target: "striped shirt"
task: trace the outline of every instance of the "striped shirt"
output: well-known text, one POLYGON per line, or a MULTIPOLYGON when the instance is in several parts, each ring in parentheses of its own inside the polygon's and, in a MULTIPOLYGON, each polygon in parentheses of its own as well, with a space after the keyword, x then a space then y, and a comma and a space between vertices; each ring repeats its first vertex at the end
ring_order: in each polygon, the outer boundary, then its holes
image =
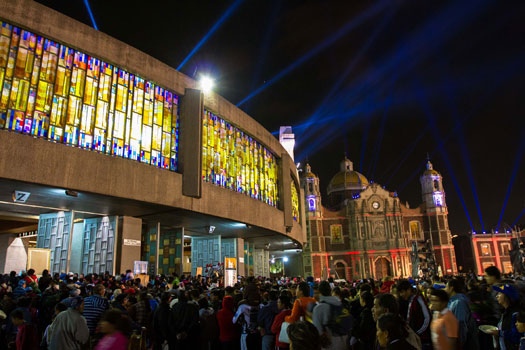
POLYGON ((97 295, 92 295, 84 299, 84 306, 83 315, 86 320, 88 328, 89 328, 90 334, 94 334, 98 323, 103 314, 109 307, 109 301, 104 297, 97 295))

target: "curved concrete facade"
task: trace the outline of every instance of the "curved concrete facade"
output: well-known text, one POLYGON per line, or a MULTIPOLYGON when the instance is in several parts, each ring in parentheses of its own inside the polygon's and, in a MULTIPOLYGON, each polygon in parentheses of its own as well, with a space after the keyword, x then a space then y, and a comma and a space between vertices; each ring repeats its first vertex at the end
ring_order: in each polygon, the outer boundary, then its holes
MULTIPOLYGON (((304 209, 300 208, 301 218, 298 222, 292 218, 291 197, 292 180, 299 184, 296 168, 292 159, 274 136, 256 121, 219 95, 212 93, 203 97, 202 107, 215 113, 253 137, 276 156, 279 166, 279 208, 275 208, 263 202, 239 193, 201 181, 201 169, 195 170, 195 164, 201 165, 201 150, 194 147, 201 146, 184 138, 188 129, 182 116, 180 123, 180 147, 185 157, 180 158, 180 173, 165 170, 135 161, 114 157, 56 143, 5 130, 0 130, 0 179, 66 189, 128 200, 133 200, 169 208, 178 209, 247 224, 287 237, 301 244, 306 241, 305 232, 304 209), (189 196, 184 189, 187 183, 194 187, 198 182, 199 194, 189 196)), ((120 67, 173 91, 180 96, 183 108, 188 95, 195 92, 196 82, 173 68, 142 52, 118 40, 33 1, 23 0, 5 0, 0 3, 0 17, 7 22, 51 39, 120 67)), ((195 132, 202 133, 201 123, 190 128, 195 132)), ((113 213, 113 215, 131 215, 127 213, 113 213)))

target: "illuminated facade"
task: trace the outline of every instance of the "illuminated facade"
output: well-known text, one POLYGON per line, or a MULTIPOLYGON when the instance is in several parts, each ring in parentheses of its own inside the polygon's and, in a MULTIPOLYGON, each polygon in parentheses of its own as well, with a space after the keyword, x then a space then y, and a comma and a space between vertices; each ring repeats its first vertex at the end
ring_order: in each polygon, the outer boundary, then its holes
POLYGON ((44 37, 2 22, 0 40, 0 85, 2 89, 0 104, 0 127, 65 144, 142 162, 173 171, 177 170, 178 122, 178 96, 170 91, 118 67, 44 37))
POLYGON ((202 125, 203 129, 202 134, 203 144, 202 153, 202 180, 245 194, 253 198, 263 201, 271 206, 278 207, 279 202, 278 183, 278 168, 275 156, 267 149, 243 131, 205 109, 202 125))
POLYGON ((341 163, 341 170, 333 177, 328 186, 328 199, 329 209, 320 204, 321 196, 318 177, 311 172, 311 167, 307 164, 301 175, 301 184, 305 193, 307 213, 307 243, 303 251, 303 259, 305 274, 320 278, 334 277, 348 280, 366 278, 380 279, 387 276, 400 277, 412 276, 412 242, 423 244, 430 240, 434 250, 436 262, 444 274, 456 273, 455 257, 448 225, 446 202, 440 174, 432 169, 432 165, 429 161, 421 179, 423 203, 420 207, 412 209, 406 204, 402 204, 396 193, 388 191, 376 183, 371 183, 361 174, 354 170, 352 162, 345 158, 341 163), (435 202, 436 194, 442 195, 435 202))
MULTIPOLYGON (((0 209, 25 226, 26 220, 34 224, 36 248, 50 253, 50 271, 119 272, 134 268, 135 261, 146 261, 148 273, 182 273, 184 263, 193 269, 223 262, 223 256, 238 257, 238 275, 260 273, 267 264, 269 243, 276 242, 298 246, 305 241, 303 198, 295 165, 288 152, 270 132, 227 100, 212 91, 203 92, 196 81, 164 63, 108 35, 31 0, 4 0, 0 4, 0 74, 0 209), (183 250, 185 239, 192 255, 183 250)), ((13 233, 2 232, 0 240, 7 249, 5 263, 0 258, 0 271, 27 269, 29 252, 24 244, 10 246, 13 233)))

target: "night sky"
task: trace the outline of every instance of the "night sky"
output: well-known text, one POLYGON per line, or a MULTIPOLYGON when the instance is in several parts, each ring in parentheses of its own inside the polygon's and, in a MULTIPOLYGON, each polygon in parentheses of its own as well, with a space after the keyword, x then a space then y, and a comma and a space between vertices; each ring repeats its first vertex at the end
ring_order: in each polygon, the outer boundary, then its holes
MULTIPOLYGON (((419 179, 428 152, 435 168, 443 175, 452 234, 466 233, 472 229, 482 232, 479 208, 486 232, 497 228, 508 192, 508 202, 502 217, 500 231, 517 220, 525 205, 525 93, 525 1, 339 1, 245 0, 180 70, 197 80, 201 74, 209 74, 216 79, 216 92, 235 104, 244 100, 240 107, 270 131, 277 131, 280 125, 293 125, 296 136, 296 162, 308 161, 319 176, 324 195, 331 177, 337 172, 345 152, 354 163, 354 169, 391 191, 396 191, 403 202, 408 201, 413 208, 421 203, 419 179)), ((127 43, 176 68, 234 1, 121 1, 89 0, 99 30, 127 43)), ((93 25, 82 0, 40 2, 82 22, 93 25)), ((525 214, 516 222, 525 227, 525 214)))

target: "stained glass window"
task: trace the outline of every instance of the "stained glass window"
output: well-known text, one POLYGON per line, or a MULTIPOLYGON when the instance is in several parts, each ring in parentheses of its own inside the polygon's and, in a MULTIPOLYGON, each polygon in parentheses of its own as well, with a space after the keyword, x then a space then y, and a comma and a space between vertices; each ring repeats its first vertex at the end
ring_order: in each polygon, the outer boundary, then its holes
POLYGON ((292 178, 291 183, 291 190, 292 210, 292 214, 293 218, 295 221, 299 221, 299 197, 297 187, 294 180, 292 178))
POLYGON ((275 156, 249 135, 206 109, 203 116, 203 142, 202 165, 202 176, 203 180, 247 195, 253 198, 263 201, 272 206, 277 207, 279 202, 278 185, 278 168, 275 156))
POLYGON ((153 83, 96 58, 4 22, 0 22, 0 127, 95 151, 136 160, 174 171, 177 167, 178 135, 178 96, 153 83))

